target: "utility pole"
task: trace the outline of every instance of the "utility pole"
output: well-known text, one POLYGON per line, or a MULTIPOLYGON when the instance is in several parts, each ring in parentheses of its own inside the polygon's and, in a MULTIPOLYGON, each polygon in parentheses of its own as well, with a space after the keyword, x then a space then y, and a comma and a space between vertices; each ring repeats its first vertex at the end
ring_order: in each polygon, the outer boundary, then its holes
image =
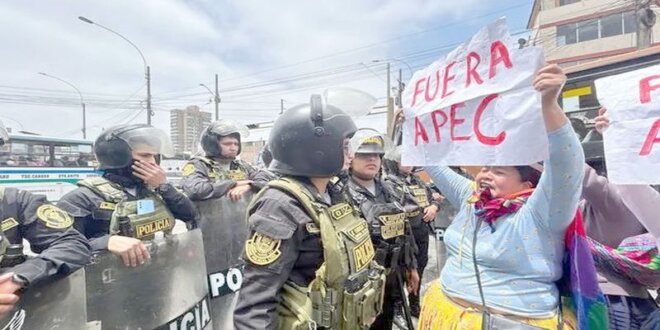
POLYGON ((650 47, 652 40, 652 29, 656 22, 656 15, 650 7, 653 2, 659 3, 660 1, 644 0, 636 0, 636 9, 637 31, 637 49, 644 49, 650 47))
POLYGON ((215 111, 215 119, 216 121, 219 120, 219 102, 220 104, 219 91, 218 78, 218 74, 215 74, 215 91, 214 95, 215 111))
POLYGON ((391 135, 392 133, 394 110, 393 103, 392 105, 391 90, 391 78, 390 69, 391 65, 389 61, 388 61, 386 66, 387 70, 387 78, 386 82, 387 86, 387 94, 386 92, 387 98, 387 127, 386 127, 388 135, 391 135))
POLYGON ((398 107, 402 107, 402 94, 404 87, 404 85, 402 79, 402 69, 399 69, 398 83, 397 94, 398 92, 397 99, 397 105, 398 107))
POLYGON ((281 109, 280 114, 283 114, 284 110, 284 101, 282 98, 280 101, 280 107, 281 109))

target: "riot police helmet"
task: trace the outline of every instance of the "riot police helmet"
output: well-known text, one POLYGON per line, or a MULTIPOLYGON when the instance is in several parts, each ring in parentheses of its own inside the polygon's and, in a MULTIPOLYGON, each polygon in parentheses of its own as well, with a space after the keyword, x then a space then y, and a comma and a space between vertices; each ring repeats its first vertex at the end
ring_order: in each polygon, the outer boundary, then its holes
POLYGON ((94 144, 94 152, 98 162, 100 169, 119 169, 127 167, 131 165, 133 161, 132 151, 145 151, 158 155, 157 160, 161 156, 173 156, 173 149, 169 138, 165 132, 154 127, 144 124, 129 124, 111 127, 102 132, 96 140, 94 144))
POLYGON ((312 95, 310 103, 296 106, 284 112, 276 121, 270 133, 269 144, 273 157, 270 169, 275 172, 285 175, 312 177, 328 177, 333 176, 340 172, 344 163, 345 139, 350 138, 357 129, 351 117, 339 108, 329 104, 325 104, 320 95, 312 95))
POLYGON ((383 167, 385 172, 396 175, 398 174, 401 163, 402 153, 402 146, 400 145, 390 149, 383 157, 383 167))
POLYGON ((381 133, 374 129, 368 128, 359 128, 350 140, 350 149, 353 151, 355 155, 362 154, 377 154, 383 157, 391 148, 391 142, 381 133))
POLYGON ((241 139, 246 137, 250 134, 247 126, 228 119, 221 119, 212 123, 202 132, 201 143, 202 148, 207 156, 218 158, 224 158, 219 142, 222 137, 231 136, 236 138, 239 144, 238 155, 241 151, 241 139))

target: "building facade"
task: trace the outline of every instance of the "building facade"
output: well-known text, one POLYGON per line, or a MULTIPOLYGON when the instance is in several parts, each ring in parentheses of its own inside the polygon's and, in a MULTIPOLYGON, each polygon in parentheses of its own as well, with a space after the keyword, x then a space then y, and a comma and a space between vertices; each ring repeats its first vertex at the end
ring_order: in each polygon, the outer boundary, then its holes
MULTIPOLYGON (((564 67, 568 67, 612 56, 633 52, 637 50, 637 29, 636 0, 535 0, 527 27, 533 31, 530 38, 530 44, 544 47, 547 62, 557 63, 564 67)), ((657 44, 660 40, 660 23, 653 26, 651 44, 657 44)), ((650 6, 656 13, 660 13, 658 6, 650 6)))
POLYGON ((189 106, 184 109, 175 109, 170 111, 170 133, 175 154, 193 154, 199 151, 199 141, 202 131, 209 126, 212 120, 212 113, 202 112, 198 106, 189 106))

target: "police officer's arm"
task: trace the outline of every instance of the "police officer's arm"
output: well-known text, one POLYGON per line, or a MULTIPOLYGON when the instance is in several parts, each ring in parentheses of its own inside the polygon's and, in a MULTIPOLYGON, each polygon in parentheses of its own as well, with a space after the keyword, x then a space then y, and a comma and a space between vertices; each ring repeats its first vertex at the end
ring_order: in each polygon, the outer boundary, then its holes
POLYGON ((97 209, 104 200, 93 193, 86 194, 85 191, 89 191, 87 188, 81 187, 66 194, 57 202, 57 206, 62 209, 73 217, 74 223, 73 228, 88 238, 92 252, 104 251, 108 249, 109 234, 93 237, 88 234, 87 226, 93 224, 97 221, 105 221, 110 222, 111 211, 108 211, 107 220, 98 220, 94 219, 93 210, 97 209))
POLYGON ((236 181, 230 180, 214 180, 208 177, 208 168, 200 161, 195 162, 191 161, 184 168, 183 179, 180 181, 184 192, 191 200, 204 200, 223 197, 228 191, 236 186, 236 181), (189 167, 190 163, 194 166, 194 170, 186 171, 186 167, 189 167))
POLYGON ((269 181, 269 176, 267 172, 258 169, 246 163, 245 165, 249 179, 252 180, 251 186, 251 190, 256 193, 260 191, 264 187, 266 186, 269 181))
POLYGON ((298 250, 302 240, 303 231, 294 224, 301 219, 309 218, 291 200, 283 202, 281 198, 268 198, 266 194, 256 203, 256 211, 248 218, 251 234, 244 251, 245 266, 243 283, 234 314, 234 328, 238 330, 255 329, 276 329, 278 325, 277 313, 276 309, 282 287, 289 277, 299 254, 298 250), (273 243, 268 247, 267 242, 273 243))
POLYGON ((89 262, 90 252, 90 247, 85 237, 77 231, 71 227, 71 220, 68 214, 53 205, 49 205, 44 196, 34 195, 24 191, 18 193, 20 224, 21 236, 29 241, 33 251, 39 254, 37 257, 29 259, 23 263, 13 267, 12 271, 32 284, 56 274, 67 274, 81 268, 89 262))
POLYGON ((169 209, 176 218, 186 222, 193 221, 197 219, 197 212, 194 204, 186 195, 178 191, 175 187, 168 183, 160 185, 157 190, 167 205, 169 209))

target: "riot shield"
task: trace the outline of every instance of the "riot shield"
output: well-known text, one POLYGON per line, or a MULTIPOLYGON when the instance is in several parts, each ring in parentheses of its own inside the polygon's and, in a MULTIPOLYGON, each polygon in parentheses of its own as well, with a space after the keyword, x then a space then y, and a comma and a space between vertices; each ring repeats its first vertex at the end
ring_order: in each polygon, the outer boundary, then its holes
POLYGON ((134 268, 126 267, 118 256, 106 253, 94 257, 91 264, 86 267, 87 301, 89 328, 104 329, 212 329, 206 277, 206 270, 201 231, 197 229, 190 231, 155 239, 146 243, 152 257, 144 264, 134 268))
POLYGON ((85 329, 87 320, 86 316, 85 295, 85 272, 83 268, 68 276, 53 278, 29 288, 22 294, 17 307, 14 312, 10 313, 0 320, 0 329, 16 330, 23 329, 85 329))
POLYGON ((214 325, 219 329, 233 329, 233 313, 238 291, 242 284, 242 263, 240 259, 248 233, 247 228, 246 213, 248 205, 254 195, 248 193, 240 200, 235 202, 226 197, 195 202, 200 216, 199 226, 203 235, 208 275, 209 289, 209 295, 211 299, 211 312, 214 325))
POLYGON ((447 199, 444 199, 441 204, 440 209, 434 221, 434 227, 435 247, 436 245, 435 253, 437 277, 439 277, 446 260, 446 249, 444 241, 444 235, 445 231, 455 216, 457 212, 456 208, 449 203, 447 199))

